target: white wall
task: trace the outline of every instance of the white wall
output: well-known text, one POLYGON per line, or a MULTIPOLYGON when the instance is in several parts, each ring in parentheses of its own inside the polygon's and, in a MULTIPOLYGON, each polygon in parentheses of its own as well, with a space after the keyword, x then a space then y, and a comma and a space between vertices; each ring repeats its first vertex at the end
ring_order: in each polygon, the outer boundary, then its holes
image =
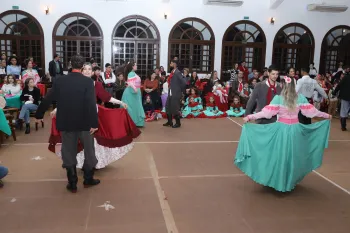
MULTIPOLYGON (((167 65, 168 41, 168 37, 171 29, 175 23, 186 17, 197 17, 202 19, 208 23, 212 28, 214 32, 216 41, 215 48, 215 69, 220 71, 221 65, 221 48, 222 38, 226 30, 231 24, 248 16, 250 20, 258 24, 264 31, 267 39, 266 58, 266 66, 270 65, 272 57, 272 45, 274 37, 278 30, 286 24, 296 22, 306 25, 313 33, 315 40, 315 51, 314 58, 315 66, 319 67, 320 51, 322 40, 327 31, 333 27, 339 25, 349 25, 350 21, 350 15, 349 10, 344 13, 313 13, 306 10, 307 3, 323 2, 324 1, 304 0, 286 0, 275 10, 270 10, 270 0, 244 0, 243 6, 239 7, 215 6, 203 5, 203 0, 171 0, 167 3, 162 0, 88 0, 34 0, 36 4, 32 1, 24 0, 1 0, 0 7, 0 12, 11 10, 13 5, 19 6, 20 10, 25 11, 31 14, 41 23, 45 35, 45 52, 46 68, 52 57, 52 31, 55 24, 59 18, 66 14, 73 12, 81 12, 89 15, 97 21, 103 30, 104 40, 104 62, 111 62, 111 35, 114 27, 117 22, 124 17, 135 14, 142 15, 152 20, 160 30, 161 40, 160 65, 167 65), (276 18, 275 24, 271 25, 269 21, 272 16, 276 18), (50 14, 46 15, 44 10, 47 5, 50 9, 50 14), (168 18, 164 20, 164 13, 168 14, 168 18)), ((337 3, 350 5, 350 0, 327 0, 333 4, 337 3)))

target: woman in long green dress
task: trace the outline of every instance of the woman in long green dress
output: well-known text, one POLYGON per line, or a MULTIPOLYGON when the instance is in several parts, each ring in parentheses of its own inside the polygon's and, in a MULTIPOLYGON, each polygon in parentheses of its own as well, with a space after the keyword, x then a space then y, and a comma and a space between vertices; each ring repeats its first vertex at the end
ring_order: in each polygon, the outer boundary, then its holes
POLYGON ((137 70, 137 64, 134 62, 129 62, 126 66, 124 72, 125 70, 125 76, 127 84, 127 86, 124 92, 123 91, 122 101, 128 105, 127 111, 134 122, 138 127, 143 127, 145 123, 145 115, 142 103, 142 97, 140 87, 141 89, 141 81, 140 77, 134 72, 137 70))
POLYGON ((287 77, 281 95, 275 96, 271 103, 260 112, 248 116, 244 118, 245 122, 262 118, 270 119, 273 115, 278 115, 278 122, 264 125, 254 124, 245 124, 243 127, 234 162, 237 167, 253 180, 259 184, 273 188, 278 191, 283 192, 287 192, 292 191, 297 184, 308 174, 321 166, 324 152, 324 149, 328 147, 328 143, 330 128, 330 120, 322 121, 308 125, 299 124, 298 116, 299 110, 304 115, 310 118, 317 117, 332 119, 329 114, 318 111, 314 106, 309 103, 305 97, 296 93, 294 79, 287 77))

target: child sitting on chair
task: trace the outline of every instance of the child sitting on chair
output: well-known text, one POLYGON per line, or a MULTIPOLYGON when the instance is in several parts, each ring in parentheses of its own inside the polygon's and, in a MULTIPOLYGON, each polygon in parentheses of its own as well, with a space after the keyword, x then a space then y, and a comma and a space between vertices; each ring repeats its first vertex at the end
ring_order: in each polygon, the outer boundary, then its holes
POLYGON ((231 117, 240 117, 244 115, 245 113, 245 111, 240 103, 240 100, 239 96, 235 96, 232 104, 231 105, 230 110, 226 111, 227 115, 231 117))

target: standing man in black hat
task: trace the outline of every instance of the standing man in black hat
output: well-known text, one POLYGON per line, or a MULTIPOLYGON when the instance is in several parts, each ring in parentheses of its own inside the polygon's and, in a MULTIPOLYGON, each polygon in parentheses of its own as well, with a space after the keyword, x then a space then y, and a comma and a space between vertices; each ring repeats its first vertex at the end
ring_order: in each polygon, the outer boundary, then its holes
POLYGON ((186 85, 186 81, 181 72, 179 71, 178 66, 178 60, 176 59, 172 60, 170 65, 173 69, 170 74, 168 79, 169 89, 169 94, 167 99, 166 106, 167 119, 168 119, 167 123, 163 124, 163 126, 169 126, 173 128, 178 128, 181 126, 180 119, 180 107, 182 95, 185 89, 186 85), (174 117, 176 121, 176 123, 174 126, 172 119, 174 117))

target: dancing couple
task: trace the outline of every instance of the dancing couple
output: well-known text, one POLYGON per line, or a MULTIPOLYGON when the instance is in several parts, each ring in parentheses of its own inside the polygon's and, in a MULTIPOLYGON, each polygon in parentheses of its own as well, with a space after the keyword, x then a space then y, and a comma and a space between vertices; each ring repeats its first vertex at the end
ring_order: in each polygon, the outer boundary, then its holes
POLYGON ((286 77, 280 94, 274 91, 275 95, 271 100, 271 90, 275 89, 276 83, 270 81, 279 75, 277 69, 270 67, 269 72, 269 81, 265 84, 271 87, 266 89, 261 83, 261 89, 258 93, 254 90, 253 95, 254 99, 249 100, 248 105, 252 102, 257 101, 257 113, 253 114, 249 113, 243 120, 247 122, 255 120, 261 120, 255 124, 244 124, 234 161, 235 165, 248 176, 256 182, 262 185, 270 187, 281 192, 287 192, 292 191, 297 184, 302 181, 305 176, 321 166, 324 152, 324 149, 328 147, 328 140, 329 136, 331 115, 318 111, 314 106, 310 104, 306 97, 296 92, 296 86, 294 78, 286 77), (328 119, 328 120, 306 125, 299 123, 298 115, 299 111, 304 115, 310 118, 317 117, 328 119), (263 108, 263 99, 266 95, 269 101, 266 101, 263 108))
POLYGON ((36 119, 41 120, 53 100, 57 100, 57 110, 54 110, 52 114, 57 119, 53 119, 53 124, 51 132, 49 149, 62 156, 63 163, 62 167, 66 168, 68 181, 67 189, 75 194, 77 187, 78 178, 76 168, 82 168, 84 175, 84 186, 88 187, 96 185, 100 183, 99 179, 94 179, 94 172, 95 168, 101 168, 120 158, 132 149, 132 140, 138 136, 140 132, 127 113, 125 109, 107 109, 101 106, 96 106, 96 99, 106 102, 110 102, 116 104, 120 104, 127 107, 124 103, 111 97, 103 88, 101 83, 90 78, 92 69, 91 64, 84 64, 84 58, 78 55, 71 57, 72 71, 69 75, 59 77, 55 82, 52 88, 40 105, 36 113, 36 119), (56 152, 55 148, 58 143, 62 143, 60 150, 56 152), (116 113, 122 119, 114 119, 116 113), (85 75, 82 74, 82 67, 85 75))

